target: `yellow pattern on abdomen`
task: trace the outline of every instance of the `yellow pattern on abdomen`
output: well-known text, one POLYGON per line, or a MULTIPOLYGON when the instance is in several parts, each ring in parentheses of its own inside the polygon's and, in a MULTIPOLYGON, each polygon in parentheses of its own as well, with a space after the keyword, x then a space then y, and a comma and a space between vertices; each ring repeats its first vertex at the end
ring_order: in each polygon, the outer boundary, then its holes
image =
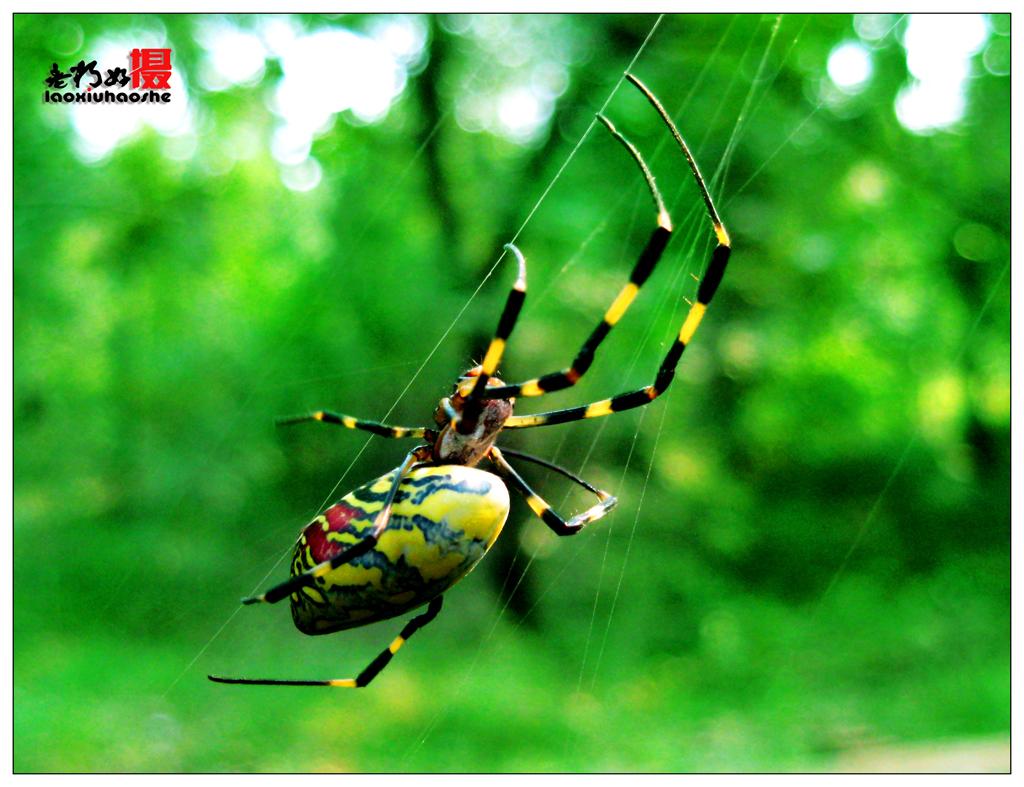
MULTIPOLYGON (((297 593, 292 596, 293 619, 300 630, 312 634, 327 633, 399 615, 421 605, 449 588, 472 570, 500 534, 509 512, 508 490, 498 477, 481 469, 457 465, 415 467, 402 479, 389 522, 373 549, 346 564, 327 572, 316 580, 316 593, 297 593)), ((292 574, 301 573, 365 538, 372 530, 373 520, 393 479, 393 472, 352 491, 303 530, 293 556, 292 574)))

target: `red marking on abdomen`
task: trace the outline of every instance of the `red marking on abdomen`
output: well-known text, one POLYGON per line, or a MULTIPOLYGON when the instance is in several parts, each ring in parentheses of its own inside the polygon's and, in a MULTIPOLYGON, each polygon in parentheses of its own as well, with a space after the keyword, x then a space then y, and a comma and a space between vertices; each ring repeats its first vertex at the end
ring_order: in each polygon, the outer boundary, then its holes
MULTIPOLYGON (((345 545, 329 540, 321 522, 318 518, 308 525, 304 531, 313 561, 317 563, 329 560, 342 551, 345 545)), ((329 532, 338 532, 355 529, 349 523, 354 519, 358 520, 367 517, 364 511, 339 502, 325 511, 323 516, 328 520, 329 532)))

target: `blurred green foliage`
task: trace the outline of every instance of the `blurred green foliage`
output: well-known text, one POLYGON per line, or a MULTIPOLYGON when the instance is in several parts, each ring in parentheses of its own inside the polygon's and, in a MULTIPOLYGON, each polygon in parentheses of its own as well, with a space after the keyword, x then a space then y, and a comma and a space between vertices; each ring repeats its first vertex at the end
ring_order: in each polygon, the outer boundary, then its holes
MULTIPOLYGON (((862 91, 843 95, 825 73, 834 46, 857 38, 851 17, 664 17, 632 68, 657 92, 693 145, 735 243, 732 267, 668 394, 650 407, 613 418, 517 433, 506 443, 563 463, 620 496, 619 510, 575 539, 559 540, 517 504, 495 553, 448 595, 445 610, 365 692, 210 685, 205 673, 304 678, 351 676, 395 634, 396 620, 321 639, 299 636, 283 607, 238 609, 238 598, 283 577, 290 540, 321 504, 398 464, 403 446, 328 427, 274 429, 273 418, 321 406, 398 423, 425 424, 455 377, 482 353, 513 272, 497 256, 514 234, 530 263, 529 298, 502 375, 517 380, 565 366, 617 291, 654 221, 642 181, 616 144, 597 127, 574 149, 656 21, 648 16, 429 17, 412 21, 426 39, 387 115, 370 123, 343 111, 312 142, 322 178, 313 190, 293 191, 273 150, 278 59, 247 83, 212 90, 201 77, 211 55, 201 31, 215 22, 257 32, 266 21, 252 17, 18 15, 15 19, 15 718, 16 771, 641 771, 829 769, 867 745, 1000 736, 1009 732, 1009 77, 997 67, 1009 33, 1006 17, 989 19, 989 44, 972 59, 963 120, 925 135, 905 130, 892 106, 909 79, 900 17, 869 47, 875 70, 862 91), (133 108, 57 106, 40 101, 50 63, 93 59, 102 39, 145 34, 166 39, 195 117, 191 135, 173 138, 146 126, 97 160, 84 155, 73 112, 124 113, 133 108), (493 113, 508 90, 541 81, 560 94, 549 119, 521 138, 473 128, 473 113, 493 113)), ((692 295, 712 239, 694 183, 650 108, 624 84, 604 110, 648 156, 680 229, 663 263, 578 388, 549 397, 555 408, 649 383, 692 295)), ((379 17, 293 18, 297 27, 373 33, 379 17)), ((565 509, 590 503, 529 466, 524 471, 541 493, 565 509)), ((323 63, 324 84, 365 79, 323 63)), ((523 400, 520 413, 550 408, 523 400)))

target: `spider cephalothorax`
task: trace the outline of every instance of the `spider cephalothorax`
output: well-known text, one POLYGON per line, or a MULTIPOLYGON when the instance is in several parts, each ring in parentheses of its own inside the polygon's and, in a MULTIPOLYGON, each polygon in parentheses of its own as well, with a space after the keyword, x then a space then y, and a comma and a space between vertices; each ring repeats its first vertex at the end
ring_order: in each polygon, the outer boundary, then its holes
MULTIPOLYGON (((514 399, 472 399, 474 392, 483 372, 483 367, 479 365, 467 371, 454 386, 452 395, 441 400, 435 414, 435 421, 441 428, 433 444, 434 461, 455 463, 475 466, 488 454, 502 428, 513 411, 514 399)), ((505 385, 500 379, 492 375, 486 381, 486 387, 496 388, 505 385)))

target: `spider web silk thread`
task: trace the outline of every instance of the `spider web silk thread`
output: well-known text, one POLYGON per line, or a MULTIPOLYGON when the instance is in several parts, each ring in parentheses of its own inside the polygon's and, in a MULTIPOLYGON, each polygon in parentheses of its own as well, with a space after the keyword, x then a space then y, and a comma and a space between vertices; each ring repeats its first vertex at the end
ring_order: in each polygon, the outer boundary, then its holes
MULTIPOLYGON (((511 598, 529 570, 538 554, 536 550, 531 556, 521 576, 496 617, 494 623, 478 645, 469 666, 450 695, 448 703, 436 712, 423 731, 402 757, 403 763, 416 754, 436 728, 457 697, 462 694, 474 667, 478 662, 486 646, 492 638, 507 608, 511 598)), ((590 122, 579 139, 540 196, 513 237, 511 242, 515 242, 526 227, 546 197, 597 124, 596 116, 590 122)), ((664 14, 660 14, 623 72, 631 71, 648 45, 662 21, 664 14)), ((604 113, 624 81, 624 75, 617 79, 598 113, 604 113)), ((506 252, 504 250, 484 277, 474 296, 493 273, 506 252)), ((523 617, 528 617, 536 605, 536 601, 523 617)), ((569 267, 568 263, 557 273, 556 278, 569 267)), ((546 589, 538 596, 537 603, 546 595, 546 589)), ((577 554, 583 546, 581 542, 576 547, 577 554)), ((593 237, 593 233, 585 240, 589 241, 593 237)))
MULTIPOLYGON (((656 312, 659 316, 648 329, 642 341, 634 352, 631 361, 630 368, 634 367, 643 354, 643 350, 650 339, 656 323, 661 324, 660 316, 672 294, 678 291, 677 285, 680 278, 684 277, 689 271, 688 267, 676 265, 676 273, 670 287, 666 287, 656 312)), ((705 229, 703 213, 700 206, 696 206, 688 215, 682 226, 698 227, 690 233, 692 237, 683 247, 687 250, 676 253, 677 258, 693 258, 700 231, 705 229)), ((528 618, 550 592, 560 585, 561 578, 575 560, 585 546, 581 543, 576 545, 572 555, 565 560, 553 580, 540 592, 529 610, 524 614, 523 619, 528 618)), ((473 670, 481 657, 484 646, 490 641, 508 605, 507 601, 502 607, 495 621, 479 646, 456 691, 452 693, 453 698, 460 694, 473 670)), ((448 709, 444 708, 437 712, 417 741, 407 752, 403 758, 403 762, 416 753, 430 736, 448 709)), ((665 413, 663 412, 646 476, 641 491, 641 504, 649 481, 654 462, 658 442, 665 423, 665 413)), ((646 413, 642 410, 634 434, 633 444, 622 473, 624 479, 634 455, 634 449, 646 413)), ((599 669, 600 662, 614 610, 614 603, 609 611, 599 656, 595 666, 593 680, 596 681, 599 669)), ((749 86, 747 99, 744 103, 745 110, 749 112, 750 102, 750 97, 755 91, 767 57, 767 50, 759 68, 758 75, 749 86)), ((596 435, 590 440, 591 444, 583 461, 584 467, 594 450, 607 423, 603 421, 596 435)), ((721 178, 726 161, 723 156, 709 184, 709 188, 714 188, 721 178)), ((742 112, 731 133, 729 142, 735 151, 735 140, 742 130, 740 123, 742 112)), ((626 549, 627 560, 632 540, 635 535, 640 513, 639 508, 634 519, 634 523, 626 549)), ((625 558, 620 571, 616 595, 621 587, 626 568, 625 558)), ((621 82, 621 78, 602 107, 602 113, 614 96, 621 82)), ((530 570, 537 555, 536 550, 532 555, 523 572, 523 577, 530 570)), ((574 154, 596 123, 592 122, 573 151, 574 154)), ((676 297, 676 305, 672 315, 674 322, 678 316, 675 312, 679 310, 681 304, 676 297)), ((581 665, 580 678, 581 682, 585 671, 585 656, 581 665)), ((570 267, 571 260, 558 272, 559 276, 570 267)), ((779 24, 778 18, 772 33, 772 40, 777 32, 779 24)), ((654 157, 666 142, 662 140, 656 149, 654 157)), ((513 626, 512 631, 517 630, 522 624, 521 620, 513 626)), ((633 62, 627 70, 631 70, 640 53, 639 51, 633 62)), ((596 232, 592 232, 584 242, 589 242, 596 232)), ((558 170, 560 176, 568 161, 558 170)), ((648 36, 648 41, 655 30, 653 29, 648 36)), ((684 187, 680 185, 680 193, 684 192, 684 187)), ((739 77, 733 75, 733 83, 739 77)), ((611 537, 611 527, 609 527, 609 541, 611 537)), ((695 94, 695 90, 691 88, 691 95, 695 94)), ((613 512, 609 520, 615 518, 613 512)), ((544 192, 550 191, 550 185, 544 192)), ((595 599, 595 610, 597 606, 597 599, 595 599)), ((647 44, 646 39, 641 49, 647 44)), ((771 41, 767 46, 770 50, 771 41)), ((592 627, 588 639, 592 634, 592 627)), ((535 210, 529 214, 534 215, 535 210)), ((590 647, 588 642, 586 649, 590 647)))
MULTIPOLYGON (((643 480, 615 586, 605 618, 605 623, 593 668, 589 689, 591 693, 595 690, 613 619, 624 581, 634 540, 637 533, 648 486, 650 481, 674 388, 673 386, 660 398, 664 400, 645 475, 643 480)), ((694 228, 687 233, 687 240, 676 256, 686 260, 687 264, 672 266, 675 271, 671 284, 665 291, 666 296, 658 308, 659 319, 652 321, 661 324, 660 315, 666 307, 667 295, 681 291, 679 281, 688 273, 700 244, 701 233, 706 230, 706 220, 699 208, 690 210, 681 226, 694 228)), ((724 153, 709 183, 709 189, 717 190, 723 173, 736 148, 736 144, 743 129, 743 121, 762 76, 773 43, 781 21, 781 16, 776 21, 762 57, 756 75, 748 87, 746 99, 734 125, 724 153)), ((635 455, 637 444, 647 412, 643 409, 637 422, 629 452, 620 481, 621 486, 635 455)), ((595 597, 590 628, 579 675, 577 690, 582 688, 586 665, 586 654, 589 650, 599 599, 595 597)), ((678 324, 681 302, 678 296, 671 311, 672 324, 678 324)), ((696 93, 694 85, 676 116, 683 115, 686 104, 696 93)), ((684 191, 684 184, 680 184, 675 202, 679 202, 680 196, 684 191)), ((581 733, 569 739, 573 745, 580 739, 581 733)), ((602 559, 601 572, 602 577, 606 561, 602 559)), ((595 595, 600 596, 600 581, 595 595)), ((719 40, 718 48, 726 38, 719 40)), ((738 77, 734 72, 733 84, 738 77)))
MULTIPOLYGON (((680 278, 688 272, 689 267, 679 267, 680 260, 692 260, 701 230, 705 229, 702 207, 696 205, 688 214, 680 226, 695 227, 688 234, 688 240, 684 240, 684 252, 675 251, 674 255, 671 250, 666 253, 666 265, 660 266, 675 269, 671 285, 663 290, 655 311, 656 317, 647 327, 641 341, 633 351, 630 361, 619 387, 624 390, 628 385, 634 369, 645 354, 656 327, 663 323, 662 317, 673 295, 679 291, 678 283, 680 278)), ((590 621, 582 652, 579 676, 577 682, 577 694, 580 690, 585 674, 586 664, 600 600, 600 577, 603 577, 610 551, 610 545, 613 537, 617 511, 613 511, 601 524, 607 532, 598 575, 599 579, 592 608, 590 621)), ((632 460, 637 439, 647 413, 643 408, 640 412, 629 454, 623 468, 617 488, 622 488, 632 460)), ((609 422, 603 419, 590 441, 590 445, 577 472, 581 475, 585 475, 584 470, 593 454, 609 422)), ((683 102, 685 106, 696 93, 711 64, 707 61, 691 88, 687 99, 683 102)), ((687 183, 682 183, 678 188, 673 204, 676 208, 687 189, 687 183)), ((669 141, 662 137, 651 155, 652 162, 669 141)), ((679 322, 678 311, 682 301, 678 298, 670 320, 674 325, 679 322)), ((639 188, 635 200, 636 207, 646 202, 647 194, 639 188)), ((584 240, 583 245, 588 244, 605 225, 606 219, 584 240)), ((629 194, 624 192, 616 202, 611 212, 621 210, 621 204, 629 194)), ((578 251, 558 273, 556 278, 566 271, 579 255, 578 251)), ((637 220, 637 208, 635 208, 630 223, 630 227, 635 227, 637 220)), ((715 52, 719 51, 726 37, 726 32, 716 45, 715 52)), ((567 740, 567 750, 572 747, 573 741, 571 735, 567 740)), ((608 631, 607 626, 602 641, 602 653, 608 631)), ((630 256, 629 252, 623 251, 619 256, 623 258, 630 256)), ((628 243, 628 239, 624 236, 623 243, 625 247, 628 243)), ((684 114, 681 109, 675 115, 684 114)), ((679 214, 674 206, 673 212, 679 214)), ((550 587, 543 592, 545 596, 550 587)), ((730 23, 729 31, 734 23, 730 23)), ((527 568, 532 564, 532 558, 527 568)), ((548 290, 554 285, 553 281, 548 290)))

